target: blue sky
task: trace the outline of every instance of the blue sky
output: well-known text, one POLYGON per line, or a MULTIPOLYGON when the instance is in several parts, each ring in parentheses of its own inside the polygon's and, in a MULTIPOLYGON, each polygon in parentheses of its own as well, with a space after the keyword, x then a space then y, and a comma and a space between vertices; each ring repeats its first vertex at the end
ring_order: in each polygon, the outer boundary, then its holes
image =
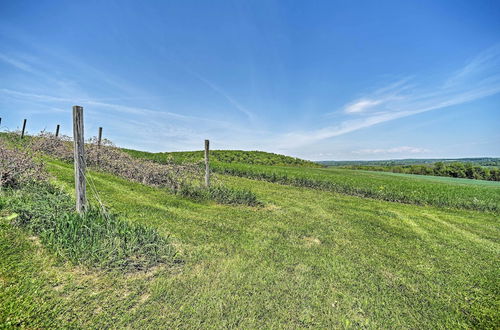
POLYGON ((317 160, 500 156, 500 1, 130 1, 2 1, 0 5, 0 113, 3 129, 15 129, 27 117, 29 131, 52 130, 59 124, 63 133, 70 135, 71 105, 84 106, 86 136, 96 135, 99 126, 104 126, 104 135, 120 146, 153 151, 193 150, 202 148, 204 139, 209 138, 214 149, 263 150, 317 160))

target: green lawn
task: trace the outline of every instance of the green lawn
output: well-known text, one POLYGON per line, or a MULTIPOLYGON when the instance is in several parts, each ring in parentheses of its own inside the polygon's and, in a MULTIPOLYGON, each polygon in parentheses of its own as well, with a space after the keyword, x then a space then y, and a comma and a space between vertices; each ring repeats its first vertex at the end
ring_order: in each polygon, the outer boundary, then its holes
MULTIPOLYGON (((343 195, 338 193, 227 176, 222 178, 228 186, 250 189, 266 204, 262 207, 230 206, 209 202, 197 203, 163 191, 101 173, 92 173, 91 178, 101 198, 112 210, 120 212, 123 220, 141 223, 171 236, 183 262, 173 267, 161 267, 146 273, 119 273, 85 269, 55 260, 34 238, 8 224, 5 218, 0 224, 0 324, 22 325, 31 328, 60 326, 65 327, 200 328, 223 327, 256 328, 306 327, 323 328, 358 328, 362 326, 373 328, 495 328, 500 323, 499 260, 500 254, 498 214, 484 212, 411 205, 343 195)), ((73 173, 72 166, 53 160, 48 166, 57 183, 71 192, 73 173)))

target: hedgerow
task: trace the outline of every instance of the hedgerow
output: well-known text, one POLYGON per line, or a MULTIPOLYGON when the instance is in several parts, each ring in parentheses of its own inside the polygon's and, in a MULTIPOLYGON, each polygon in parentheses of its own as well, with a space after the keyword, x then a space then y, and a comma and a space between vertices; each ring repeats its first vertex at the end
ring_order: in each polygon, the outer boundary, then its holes
MULTIPOLYGON (((226 187, 213 176, 212 181, 212 186, 208 188, 204 187, 204 170, 200 163, 177 163, 171 162, 159 163, 154 161, 136 158, 124 152, 110 141, 106 139, 99 145, 95 137, 88 140, 85 146, 85 150, 87 166, 93 169, 113 174, 129 180, 156 187, 164 187, 179 195, 192 198, 213 200, 219 203, 232 204, 259 205, 256 195, 250 191, 241 191, 237 189, 226 187)), ((68 162, 73 161, 73 147, 70 138, 66 136, 56 137, 52 134, 43 132, 31 139, 27 146, 28 149, 68 162)))

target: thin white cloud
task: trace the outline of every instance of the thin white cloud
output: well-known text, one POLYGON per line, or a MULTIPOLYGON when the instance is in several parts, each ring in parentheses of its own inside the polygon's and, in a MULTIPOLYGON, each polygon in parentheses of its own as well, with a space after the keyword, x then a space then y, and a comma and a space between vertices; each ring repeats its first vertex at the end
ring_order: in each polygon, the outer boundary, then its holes
POLYGON ((250 120, 254 120, 254 116, 252 112, 247 109, 243 106, 231 96, 223 89, 211 81, 207 79, 199 74, 187 68, 185 68, 185 70, 194 76, 220 95, 229 103, 235 107, 238 111, 246 115, 250 120))
POLYGON ((8 56, 2 53, 0 53, 0 60, 16 68, 30 73, 34 73, 34 71, 32 67, 28 64, 22 61, 11 56, 8 56))
POLYGON ((359 113, 364 111, 383 102, 383 100, 376 100, 362 99, 350 104, 345 107, 344 112, 347 113, 359 113))
POLYGON ((363 149, 354 151, 351 153, 358 154, 393 154, 404 153, 415 154, 429 152, 429 150, 424 148, 405 146, 399 146, 401 147, 397 147, 382 149, 363 149))
POLYGON ((200 117, 190 116, 180 114, 166 111, 153 110, 148 108, 127 106, 84 98, 69 98, 53 96, 41 94, 21 92, 9 89, 0 89, 0 94, 8 95, 24 99, 33 99, 42 102, 60 102, 83 105, 95 106, 130 114, 144 116, 158 116, 171 117, 183 120, 194 120, 224 123, 222 122, 200 117))
POLYGON ((389 121, 429 111, 439 109, 472 101, 492 95, 500 93, 500 47, 493 47, 480 54, 462 68, 439 84, 432 86, 419 87, 416 83, 411 83, 414 79, 401 80, 351 102, 343 110, 346 118, 337 124, 310 131, 292 132, 282 135, 277 143, 281 148, 286 149, 290 148, 294 149, 326 139, 342 135, 389 121), (351 119, 351 115, 356 115, 356 119, 351 119))

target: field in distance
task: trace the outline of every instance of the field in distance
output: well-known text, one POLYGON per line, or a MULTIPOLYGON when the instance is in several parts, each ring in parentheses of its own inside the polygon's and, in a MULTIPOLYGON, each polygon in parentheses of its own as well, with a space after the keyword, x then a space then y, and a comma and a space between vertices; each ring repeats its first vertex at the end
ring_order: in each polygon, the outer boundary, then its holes
MULTIPOLYGON (((500 212, 500 182, 425 176, 400 174, 396 175, 390 175, 393 173, 350 170, 333 167, 325 168, 318 168, 302 166, 308 162, 301 163, 300 168, 290 163, 286 166, 272 166, 268 164, 262 165, 250 163, 245 163, 243 158, 238 162, 213 162, 212 167, 213 172, 289 185, 313 188, 356 196, 420 205, 429 205, 500 212)), ((173 153, 150 153, 133 151, 132 156, 163 162, 170 161, 173 153)), ((202 151, 188 153, 197 156, 196 160, 203 160, 202 151)), ((250 154, 254 152, 246 152, 250 154)))
POLYGON ((408 165, 418 165, 433 164, 439 162, 449 163, 453 162, 470 163, 474 165, 485 166, 500 166, 500 158, 492 157, 480 157, 476 158, 467 158, 445 159, 399 159, 364 161, 359 160, 357 161, 317 161, 321 164, 327 166, 354 166, 358 165, 377 166, 385 166, 408 165))

